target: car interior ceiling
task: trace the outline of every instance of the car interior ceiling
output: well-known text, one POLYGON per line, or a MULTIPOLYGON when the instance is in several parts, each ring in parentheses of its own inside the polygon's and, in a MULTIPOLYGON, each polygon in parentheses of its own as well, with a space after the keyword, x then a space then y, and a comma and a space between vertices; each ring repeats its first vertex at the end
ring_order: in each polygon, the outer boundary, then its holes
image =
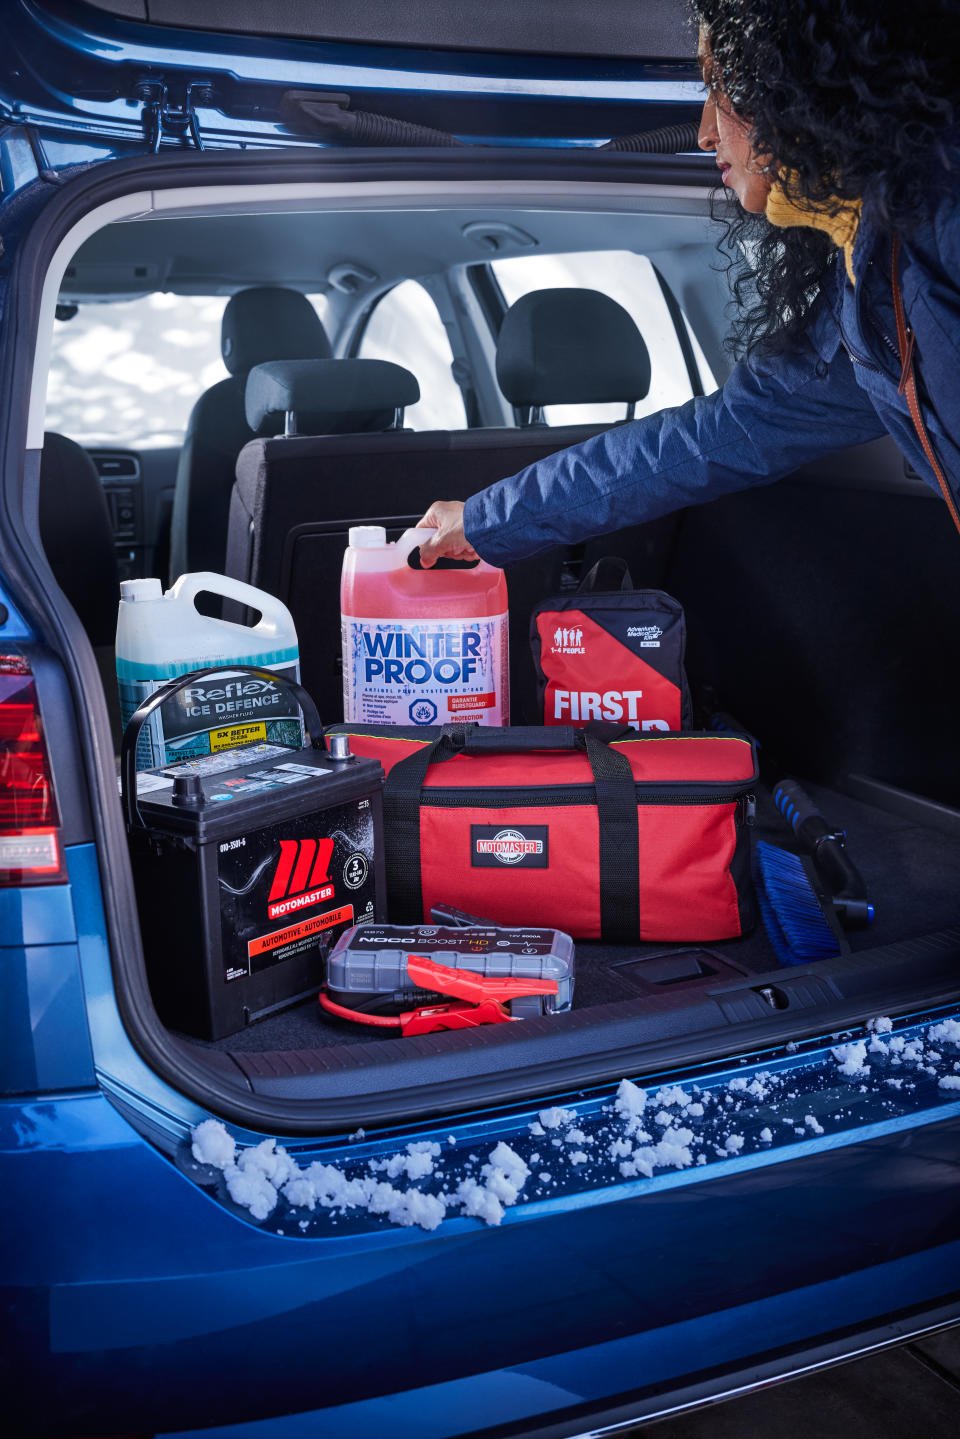
MULTIPOLYGON (((636 586, 664 589, 683 604, 688 622, 688 674, 702 704, 730 711, 802 780, 833 825, 843 830, 877 907, 876 923, 850 938, 855 952, 925 935, 960 922, 960 783, 953 743, 960 671, 960 596, 952 579, 957 541, 943 505, 911 474, 890 442, 836 454, 783 481, 509 566, 513 722, 534 723, 535 698, 526 639, 530 609, 545 594, 570 585, 604 554, 624 557, 636 586)), ((492 257, 474 228, 491 214, 462 208, 423 213, 234 215, 109 225, 85 244, 67 273, 63 299, 84 303, 165 288, 197 294, 233 293, 224 323, 234 345, 230 379, 198 397, 176 484, 199 508, 174 520, 174 568, 217 568, 273 592, 289 606, 300 636, 304 681, 328 719, 337 719, 338 570, 349 524, 384 523, 393 538, 437 497, 464 498, 494 480, 603 428, 530 426, 413 433, 372 427, 357 433, 309 433, 285 441, 254 433, 240 407, 246 374, 263 359, 317 359, 337 353, 339 332, 370 298, 332 288, 328 276, 345 254, 372 275, 379 290, 397 278, 426 274, 425 249, 435 271, 492 257), (333 296, 331 333, 296 303, 322 288, 333 296), (264 284, 297 297, 269 316, 255 293, 264 284), (212 460, 220 425, 231 437, 212 460)), ((94 645, 114 715, 111 642, 117 602, 117 527, 105 475, 74 440, 47 435, 41 468, 40 525, 49 562, 94 645)), ((761 924, 750 936, 705 947, 578 944, 575 1007, 614 1015, 657 991, 679 1005, 723 979, 772 971, 779 965, 761 924)), ((503 211, 546 252, 633 248, 661 256, 689 313, 717 308, 703 217, 664 206, 661 214, 503 211)), ((351 1045, 359 1056, 389 1042, 325 1017, 309 1001, 261 1020, 226 1040, 188 1043, 227 1055, 242 1074, 274 1052, 297 1051, 308 1069, 311 1055, 351 1045)), ((586 372, 610 356, 609 331, 582 324, 579 355, 586 372)), ((761 787, 755 837, 783 841, 782 824, 761 787)), ((506 395, 519 414, 535 408, 519 380, 506 395)), ((512 372, 502 337, 497 372, 512 372)), ((721 322, 703 348, 715 356, 721 322)), ((156 557, 152 535, 141 552, 156 557)), ((459 1036, 438 1037, 453 1050, 459 1036)))

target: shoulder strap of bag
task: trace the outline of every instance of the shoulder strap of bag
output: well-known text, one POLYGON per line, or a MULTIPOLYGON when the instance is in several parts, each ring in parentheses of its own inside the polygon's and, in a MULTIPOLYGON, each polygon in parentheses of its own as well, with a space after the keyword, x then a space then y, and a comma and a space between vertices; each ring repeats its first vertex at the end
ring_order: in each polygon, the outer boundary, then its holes
POLYGON ((384 819, 388 898, 392 917, 399 923, 417 923, 423 918, 420 811, 422 789, 429 767, 461 753, 515 752, 520 754, 545 749, 586 749, 597 797, 599 840, 599 878, 602 939, 609 944, 636 941, 639 928, 639 846, 635 784, 628 759, 595 736, 563 727, 532 727, 527 731, 467 731, 458 737, 447 733, 391 767, 384 789, 384 819))
POLYGON ((898 280, 899 240, 895 234, 892 243, 892 256, 891 265, 893 297, 901 371, 898 393, 905 395, 916 432, 927 459, 936 477, 956 528, 960 534, 960 514, 927 432, 918 398, 913 363, 915 337, 913 331, 906 323, 903 302, 898 280))

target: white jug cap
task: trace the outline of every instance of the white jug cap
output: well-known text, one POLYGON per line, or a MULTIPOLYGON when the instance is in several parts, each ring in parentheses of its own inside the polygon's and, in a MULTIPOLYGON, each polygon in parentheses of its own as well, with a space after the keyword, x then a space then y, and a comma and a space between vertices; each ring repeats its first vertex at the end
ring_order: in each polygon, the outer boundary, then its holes
POLYGON ((120 585, 121 599, 127 601, 141 601, 162 599, 163 595, 163 587, 159 578, 146 578, 122 581, 120 585))
POLYGON ((350 527, 348 531, 348 540, 350 548, 372 548, 386 545, 386 531, 383 526, 358 526, 350 527))

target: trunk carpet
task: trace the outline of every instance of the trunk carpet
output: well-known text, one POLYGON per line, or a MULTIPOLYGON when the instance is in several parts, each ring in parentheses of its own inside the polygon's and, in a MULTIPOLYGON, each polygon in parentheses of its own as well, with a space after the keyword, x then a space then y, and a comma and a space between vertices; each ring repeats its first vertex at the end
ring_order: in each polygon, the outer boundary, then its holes
MULTIPOLYGON (((864 878, 878 914, 870 929, 849 934, 851 949, 860 950, 928 933, 960 921, 960 839, 916 824, 833 792, 810 785, 807 789, 830 823, 846 830, 849 852, 864 878)), ((681 976, 709 969, 701 983, 707 985, 735 977, 739 972, 760 973, 781 967, 760 923, 752 934, 741 939, 702 946, 678 945, 607 946, 586 942, 577 944, 574 1006, 578 1009, 634 997, 647 989, 632 982, 630 963, 688 950, 672 967, 681 976)), ((377 1037, 396 1038, 395 1031, 375 1029, 329 1019, 312 1000, 255 1023, 241 1033, 216 1042, 188 1041, 201 1047, 229 1051, 299 1050, 375 1041, 377 1037)), ((758 814, 753 837, 789 848, 786 831, 766 793, 758 790, 758 814)), ((654 972, 661 982, 674 980, 669 966, 658 965, 654 972)))

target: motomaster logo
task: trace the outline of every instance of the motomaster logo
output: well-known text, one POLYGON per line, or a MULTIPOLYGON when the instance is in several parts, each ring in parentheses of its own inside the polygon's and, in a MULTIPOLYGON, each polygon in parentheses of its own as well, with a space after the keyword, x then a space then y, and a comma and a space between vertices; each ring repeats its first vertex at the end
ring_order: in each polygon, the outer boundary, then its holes
POLYGON ((543 843, 539 840, 527 839, 520 831, 504 829, 492 838, 477 840, 477 853, 482 854, 492 854, 503 864, 515 864, 526 855, 543 854, 543 843))
POLYGON ((327 900, 334 896, 334 886, 329 883, 328 868, 334 847, 334 840, 327 838, 320 839, 280 840, 281 852, 268 898, 268 916, 273 919, 327 900))
POLYGON ((474 867, 492 867, 497 865, 539 867, 548 867, 548 826, 525 826, 524 831, 518 828, 475 825, 471 827, 472 852, 471 861, 474 867))

